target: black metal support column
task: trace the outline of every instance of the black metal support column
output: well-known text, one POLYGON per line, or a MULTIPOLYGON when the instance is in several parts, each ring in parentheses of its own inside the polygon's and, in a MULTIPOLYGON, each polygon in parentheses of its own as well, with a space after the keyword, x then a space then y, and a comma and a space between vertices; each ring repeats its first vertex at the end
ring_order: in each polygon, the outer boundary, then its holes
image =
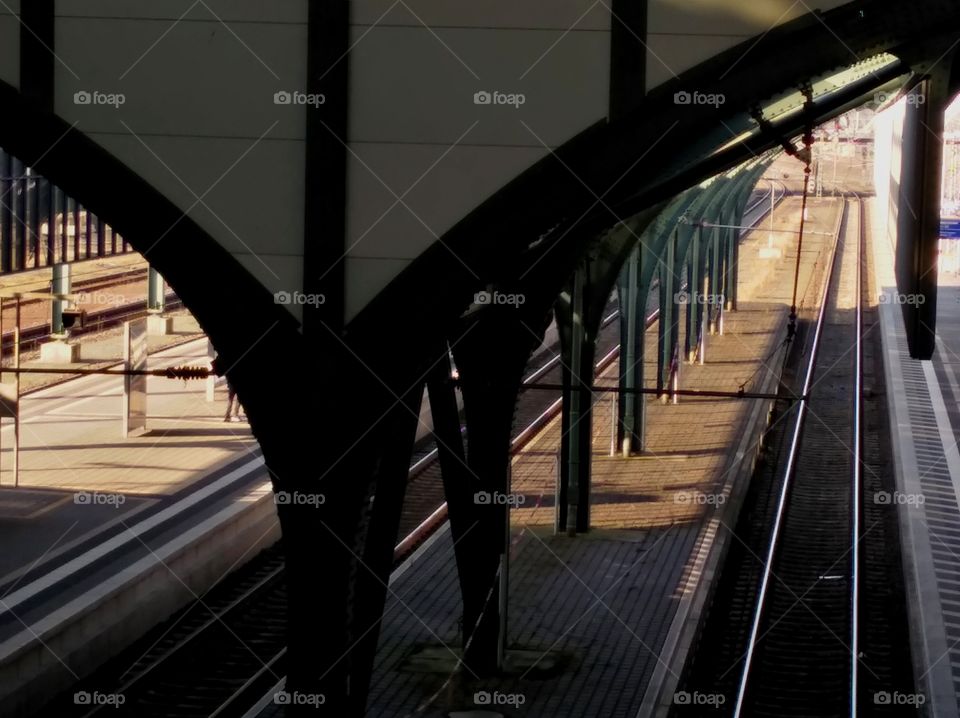
POLYGON ((84 208, 85 218, 84 237, 85 235, 85 258, 90 258, 92 255, 92 243, 93 237, 92 232, 93 228, 92 213, 88 208, 84 208))
POLYGON ((370 515, 365 537, 361 565, 358 569, 350 611, 354 617, 350 630, 350 715, 360 716, 364 715, 386 600, 406 488, 408 483, 409 463, 417 427, 424 386, 418 382, 401 399, 384 420, 386 430, 381 457, 377 464, 375 489, 367 504, 370 515))
POLYGON ((944 111, 950 99, 948 88, 949 77, 945 70, 935 68, 933 76, 924 80, 912 91, 915 96, 923 96, 924 102, 907 102, 903 126, 897 248, 895 262, 898 289, 901 293, 923 297, 923 302, 905 302, 901 303, 911 358, 930 359, 935 349, 935 335, 937 308, 938 256, 944 111))
POLYGON ((474 494, 476 481, 472 479, 466 460, 456 389, 451 377, 452 368, 447 351, 447 346, 445 341, 441 349, 443 354, 431 369, 427 382, 427 388, 433 425, 447 506, 447 511, 459 576, 461 593, 464 597, 472 593, 470 557, 462 541, 476 524, 474 494))
POLYGON ((32 0, 21 3, 19 19, 21 27, 20 34, 20 92, 41 110, 53 113, 55 66, 55 0, 32 0))
POLYGON ((73 238, 73 258, 74 262, 80 258, 80 205, 78 201, 69 197, 69 215, 71 219, 71 224, 74 233, 73 238))
POLYGON ((41 189, 41 178, 31 169, 31 175, 29 183, 29 196, 30 218, 28 223, 30 247, 29 251, 32 255, 32 263, 34 268, 39 268, 41 264, 41 255, 43 251, 40 238, 41 226, 43 219, 41 211, 42 204, 41 189))
POLYGON ((348 95, 350 56, 350 3, 346 0, 309 3, 306 93, 324 95, 326 102, 316 107, 306 105, 305 174, 305 198, 303 257, 303 291, 308 294, 322 294, 325 299, 324 303, 303 306, 303 335, 319 349, 330 336, 321 323, 339 333, 345 320, 345 274, 347 193, 346 182, 347 163, 348 95))
POLYGON ((59 191, 53 183, 48 181, 47 188, 47 224, 46 247, 46 260, 45 264, 49 266, 57 262, 57 207, 59 203, 59 191))
POLYGON ((57 204, 56 211, 58 219, 59 236, 59 254, 61 262, 67 262, 69 257, 68 240, 68 213, 69 199, 63 191, 57 191, 57 204))
POLYGON ((97 256, 102 258, 106 253, 106 247, 105 243, 106 237, 106 230, 104 222, 102 221, 100 217, 95 217, 96 247, 97 256))
POLYGON ((14 200, 13 208, 15 216, 14 227, 14 233, 15 241, 13 263, 17 270, 22 270, 26 268, 26 250, 29 227, 27 223, 27 213, 28 205, 26 169, 21 161, 15 160, 14 165, 15 178, 14 200))
POLYGON ((13 208, 13 189, 14 185, 12 180, 13 168, 13 161, 11 155, 5 151, 0 151, 0 204, 0 271, 9 273, 12 269, 14 221, 13 208))
POLYGON ((501 669, 506 629, 505 605, 501 605, 504 582, 508 578, 510 465, 511 430, 518 392, 529 353, 533 347, 531 331, 522 321, 516 308, 495 306, 484 309, 484 315, 466 332, 454 349, 463 395, 467 427, 469 480, 473 488, 474 499, 472 527, 462 539, 463 555, 469 556, 469 569, 460 574, 466 585, 463 596, 464 612, 463 621, 464 659, 471 672, 479 676, 491 676, 501 669))

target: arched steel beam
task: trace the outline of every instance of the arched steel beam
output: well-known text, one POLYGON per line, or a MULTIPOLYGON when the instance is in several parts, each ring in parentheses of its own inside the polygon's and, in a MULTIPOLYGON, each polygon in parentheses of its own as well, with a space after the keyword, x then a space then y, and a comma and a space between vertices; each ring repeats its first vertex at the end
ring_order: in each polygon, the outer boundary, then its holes
MULTIPOLYGON (((349 324, 348 333, 363 334, 389 317, 400 319, 397 297, 405 297, 405 312, 426 319, 424 325, 447 324, 443 317, 462 310, 477 284, 460 262, 464 263, 482 276, 511 261, 533 240, 543 236, 562 218, 578 217, 609 190, 608 204, 622 217, 632 214, 621 200, 643 205, 674 195, 699 179, 735 165, 747 155, 779 143, 779 136, 798 115, 786 117, 773 132, 760 131, 752 142, 723 150, 718 138, 710 148, 678 152, 675 144, 666 140, 651 148, 650 138, 664 138, 676 128, 688 145, 690 136, 717 137, 717 126, 740 115, 732 108, 749 108, 823 72, 848 66, 851 51, 865 55, 899 47, 907 38, 945 32, 957 27, 958 17, 940 6, 921 19, 912 15, 903 22, 894 20, 903 7, 889 2, 852 3, 815 19, 807 17, 776 29, 750 47, 747 43, 708 62, 649 94, 635 112, 616 123, 594 126, 521 175, 449 231, 440 243, 421 255, 349 324), (686 83, 723 92, 728 100, 722 113, 679 113, 671 95, 686 83), (442 302, 409 299, 440 274, 464 289, 453 292, 452 308, 444 310, 442 302), (732 68, 721 84, 712 80, 746 52, 750 59, 732 68), (484 249, 470 246, 482 235, 484 249), (533 204, 517 200, 537 196, 533 204), (631 171, 628 164, 642 158, 631 171)), ((904 65, 867 74, 856 92, 840 90, 821 106, 827 114, 841 110, 837 98, 857 99, 905 71, 904 65)), ((608 218, 597 217, 597 225, 609 224, 608 218)))

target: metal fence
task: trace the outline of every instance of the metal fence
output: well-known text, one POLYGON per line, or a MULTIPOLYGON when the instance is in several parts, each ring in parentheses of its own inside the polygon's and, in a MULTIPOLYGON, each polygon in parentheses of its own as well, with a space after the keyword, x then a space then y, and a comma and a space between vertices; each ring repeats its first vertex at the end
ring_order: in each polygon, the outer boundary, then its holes
POLYGON ((51 182, 38 174, 15 157, 0 148, 0 274, 4 274, 49 266, 55 264, 108 256, 131 251, 129 245, 110 227, 51 182))

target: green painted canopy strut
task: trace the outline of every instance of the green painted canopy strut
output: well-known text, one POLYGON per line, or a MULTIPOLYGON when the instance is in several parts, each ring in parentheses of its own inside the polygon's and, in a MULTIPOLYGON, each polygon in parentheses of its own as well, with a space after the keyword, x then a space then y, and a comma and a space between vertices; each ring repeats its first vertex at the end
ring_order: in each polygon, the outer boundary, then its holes
MULTIPOLYGON (((598 240, 598 249, 581 262, 555 307, 563 358, 563 416, 556 530, 571 535, 589 530, 590 490, 590 450, 593 397, 591 368, 596 358, 596 341, 607 298, 606 276, 615 276, 620 303, 620 326, 619 389, 616 393, 617 443, 624 457, 644 451, 645 418, 644 375, 646 329, 650 313, 646 304, 652 289, 658 287, 659 305, 656 392, 667 397, 668 387, 676 386, 682 356, 692 361, 704 359, 704 336, 707 331, 720 331, 724 309, 735 309, 737 245, 745 208, 757 182, 773 158, 768 154, 690 189, 663 206, 658 214, 645 219, 632 218, 598 240), (712 295, 723 296, 722 304, 705 301, 712 295), (681 320, 684 324, 685 344, 681 355, 681 320)), ((691 392, 671 391, 673 399, 691 392)))

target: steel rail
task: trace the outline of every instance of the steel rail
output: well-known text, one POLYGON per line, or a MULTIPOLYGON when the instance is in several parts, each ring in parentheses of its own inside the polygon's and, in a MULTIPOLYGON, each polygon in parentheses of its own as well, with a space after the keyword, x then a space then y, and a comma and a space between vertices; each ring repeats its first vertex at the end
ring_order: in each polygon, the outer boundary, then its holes
POLYGON ((841 239, 845 226, 843 221, 846 211, 845 206, 841 213, 822 291, 820 306, 800 401, 795 404, 798 408, 783 480, 779 495, 769 544, 765 559, 760 589, 752 618, 750 634, 744 659, 744 666, 739 683, 733 718, 740 718, 745 715, 744 706, 762 621, 765 612, 767 596, 771 580, 774 558, 779 545, 783 522, 799 454, 799 448, 809 401, 827 308, 831 295, 830 289, 836 267, 841 239))

